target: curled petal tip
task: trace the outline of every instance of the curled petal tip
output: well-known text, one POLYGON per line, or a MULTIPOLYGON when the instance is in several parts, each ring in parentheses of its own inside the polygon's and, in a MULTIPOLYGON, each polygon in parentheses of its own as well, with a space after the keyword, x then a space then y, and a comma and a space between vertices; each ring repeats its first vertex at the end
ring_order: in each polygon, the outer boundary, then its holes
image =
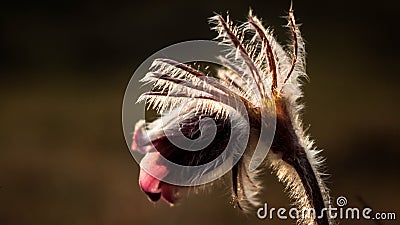
POLYGON ((171 206, 172 206, 177 202, 178 198, 177 193, 178 195, 178 186, 168 184, 164 183, 162 183, 161 186, 161 195, 162 199, 166 202, 171 206))
POLYGON ((161 193, 157 193, 145 192, 145 193, 150 201, 154 202, 158 201, 161 197, 161 193))

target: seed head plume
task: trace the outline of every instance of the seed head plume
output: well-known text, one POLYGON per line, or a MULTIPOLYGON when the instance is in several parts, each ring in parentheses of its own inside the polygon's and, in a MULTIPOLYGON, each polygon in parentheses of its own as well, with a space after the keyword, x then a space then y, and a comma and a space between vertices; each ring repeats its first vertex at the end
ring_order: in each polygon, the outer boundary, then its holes
MULTIPOLYGON (((322 225, 333 223, 323 209, 331 205, 328 190, 324 183, 323 160, 313 142, 304 131, 300 114, 303 107, 298 101, 302 97, 301 79, 306 77, 305 66, 305 49, 302 37, 291 6, 287 19, 292 40, 290 45, 282 46, 276 41, 271 28, 265 28, 260 20, 250 10, 247 22, 236 26, 229 17, 225 18, 220 15, 213 16, 210 21, 218 35, 216 39, 222 45, 231 46, 233 50, 224 55, 218 57, 223 67, 218 70, 217 77, 211 77, 188 65, 168 59, 155 59, 149 73, 140 81, 154 85, 152 91, 142 94, 137 101, 145 101, 149 107, 158 111, 164 119, 164 126, 157 120, 148 124, 142 121, 137 124, 134 133, 132 148, 146 154, 141 164, 155 164, 161 177, 168 176, 169 170, 159 163, 158 158, 160 154, 182 164, 196 166, 209 161, 222 152, 231 133, 227 131, 232 127, 249 125, 250 133, 247 145, 243 154, 231 170, 232 194, 235 203, 241 210, 248 211, 260 205, 259 194, 261 190, 262 169, 250 170, 249 166, 257 144, 264 140, 259 140, 263 122, 263 114, 270 115, 272 106, 276 114, 275 136, 263 166, 270 167, 280 181, 286 185, 286 192, 300 210, 307 208, 315 208, 316 215, 298 220, 299 224, 315 224, 322 225), (182 131, 186 137, 195 138, 201 134, 202 129, 201 118, 210 118, 216 123, 216 140, 198 153, 184 153, 165 137, 176 135, 162 132, 163 128, 182 131), (248 115, 248 121, 242 121, 240 115, 244 112, 248 115), (182 112, 177 109, 183 105, 188 106, 182 112)), ((161 197, 171 204, 175 202, 181 187, 168 184, 148 175, 145 171, 141 171, 140 185, 153 202, 161 197)), ((194 177, 203 175, 194 173, 194 177)), ((241 140, 238 133, 237 142, 241 140)))

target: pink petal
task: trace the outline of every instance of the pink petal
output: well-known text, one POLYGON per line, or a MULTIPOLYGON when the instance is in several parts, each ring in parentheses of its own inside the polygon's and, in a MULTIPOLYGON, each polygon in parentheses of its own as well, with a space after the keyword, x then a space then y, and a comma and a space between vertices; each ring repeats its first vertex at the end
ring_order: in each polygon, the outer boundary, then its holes
POLYGON ((168 184, 163 182, 160 184, 161 190, 161 196, 163 200, 171 205, 173 205, 178 199, 178 191, 179 187, 174 185, 168 184))
POLYGON ((141 188, 144 192, 155 193, 161 192, 161 189, 159 188, 160 182, 161 181, 152 176, 142 169, 141 169, 139 177, 139 183, 141 188))
POLYGON ((166 166, 157 164, 159 163, 160 153, 156 152, 150 152, 145 155, 140 164, 141 168, 139 178, 139 183, 141 188, 146 194, 151 201, 157 201, 161 198, 166 202, 172 206, 177 201, 179 186, 169 184, 161 181, 169 172, 166 166))
POLYGON ((140 163, 141 169, 139 177, 139 183, 141 188, 148 196, 152 201, 156 201, 160 199, 162 191, 160 187, 162 182, 159 180, 164 178, 168 173, 168 171, 166 167, 162 165, 158 165, 157 162, 160 156, 159 152, 154 152, 150 153, 147 153, 140 163))

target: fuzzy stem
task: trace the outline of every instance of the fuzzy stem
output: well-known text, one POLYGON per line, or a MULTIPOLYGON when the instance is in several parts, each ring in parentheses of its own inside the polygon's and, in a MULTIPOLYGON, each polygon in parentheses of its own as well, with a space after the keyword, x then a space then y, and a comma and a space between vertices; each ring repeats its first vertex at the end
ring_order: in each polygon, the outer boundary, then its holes
POLYGON ((282 101, 278 99, 276 103, 277 109, 277 120, 275 137, 272 146, 272 152, 282 154, 282 160, 294 168, 300 180, 305 192, 308 205, 314 208, 316 213, 315 218, 316 225, 329 225, 329 222, 326 211, 321 210, 326 207, 323 195, 323 187, 321 187, 314 169, 308 157, 305 148, 300 143, 297 135, 288 112, 286 104, 282 101))
POLYGON ((327 216, 326 211, 322 211, 325 205, 322 195, 321 189, 316 176, 311 165, 303 148, 301 148, 296 150, 298 156, 293 159, 291 158, 283 158, 284 161, 293 166, 300 178, 307 195, 308 200, 311 206, 315 209, 316 215, 316 221, 318 225, 329 225, 327 216), (322 217, 321 217, 320 213, 323 213, 322 217))

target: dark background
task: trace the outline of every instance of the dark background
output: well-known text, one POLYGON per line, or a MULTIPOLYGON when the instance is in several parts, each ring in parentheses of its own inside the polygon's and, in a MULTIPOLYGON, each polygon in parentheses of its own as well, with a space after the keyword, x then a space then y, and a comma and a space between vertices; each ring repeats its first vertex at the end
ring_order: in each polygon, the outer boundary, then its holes
MULTIPOLYGON (((244 216, 229 204, 230 198, 226 186, 191 195, 176 207, 171 208, 164 203, 150 204, 138 186, 138 166, 131 156, 123 138, 121 112, 124 91, 135 69, 151 54, 169 45, 187 40, 213 38, 216 34, 208 29, 207 19, 215 12, 224 13, 228 11, 234 20, 244 21, 250 6, 269 25, 274 27, 281 42, 285 44, 288 37, 283 27, 287 22, 279 16, 286 15, 290 1, 198 1, 194 2, 178 1, 112 1, 108 2, 90 1, 47 1, 0 3, 0 104, 0 224, 8 225, 85 224, 197 224, 291 224, 295 221, 267 220, 262 222, 255 217, 255 213, 244 216)), ((349 201, 348 205, 361 207, 367 204, 376 211, 400 213, 399 147, 400 129, 399 84, 400 78, 398 70, 399 60, 398 1, 294 1, 295 13, 307 43, 308 73, 311 81, 305 85, 305 124, 311 124, 310 132, 327 158, 328 169, 332 175, 328 183, 333 197, 346 196, 349 201)), ((289 202, 275 176, 266 175, 265 196, 261 199, 273 207, 288 206, 289 202)), ((341 220, 340 224, 376 224, 372 221, 341 220)), ((397 221, 381 221, 381 224, 397 224, 397 221)))

